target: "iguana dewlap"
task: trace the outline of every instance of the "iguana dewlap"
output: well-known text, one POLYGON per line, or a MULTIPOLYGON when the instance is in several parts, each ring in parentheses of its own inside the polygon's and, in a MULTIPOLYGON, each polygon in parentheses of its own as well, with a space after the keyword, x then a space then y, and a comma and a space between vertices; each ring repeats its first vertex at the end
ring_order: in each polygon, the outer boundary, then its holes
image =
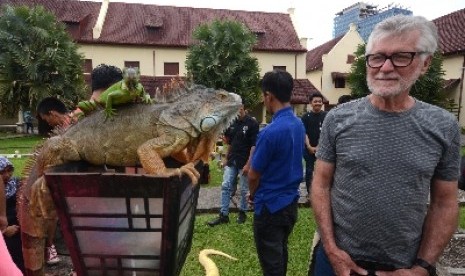
POLYGON ((204 249, 200 251, 199 256, 199 261, 204 268, 206 273, 205 275, 208 276, 220 276, 218 268, 214 262, 207 256, 211 254, 220 255, 226 257, 233 260, 237 260, 237 259, 223 252, 217 250, 211 249, 204 249))

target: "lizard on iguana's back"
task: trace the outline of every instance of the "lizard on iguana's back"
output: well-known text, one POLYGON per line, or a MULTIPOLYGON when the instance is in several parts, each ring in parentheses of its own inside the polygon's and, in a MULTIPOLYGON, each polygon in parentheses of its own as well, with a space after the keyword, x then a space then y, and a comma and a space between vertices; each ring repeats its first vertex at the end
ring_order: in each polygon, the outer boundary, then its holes
POLYGON ((205 275, 208 276, 220 276, 218 268, 214 262, 207 256, 211 254, 220 255, 226 257, 233 260, 237 260, 237 259, 223 252, 213 249, 204 249, 200 251, 198 259, 204 268, 206 273, 205 275))
POLYGON ((123 68, 123 79, 120 81, 112 85, 101 94, 98 100, 83 101, 78 103, 78 108, 86 115, 95 110, 99 105, 105 107, 105 113, 107 118, 113 117, 116 113, 116 109, 112 108, 116 105, 118 105, 135 102, 142 102, 147 104, 152 103, 150 95, 146 93, 144 88, 140 81, 140 73, 138 68, 123 68))
POLYGON ((139 104, 121 106, 118 110, 120 116, 115 116, 111 122, 105 122, 105 114, 103 110, 94 112, 79 121, 61 134, 47 139, 37 154, 26 181, 21 189, 18 201, 19 216, 23 242, 23 252, 27 271, 26 275, 44 275, 44 248, 45 224, 47 220, 56 218, 56 211, 44 178, 44 171, 49 167, 73 161, 83 160, 95 165, 130 166, 142 165, 146 173, 163 176, 187 174, 195 185, 200 174, 194 169, 194 162, 201 160, 207 163, 219 135, 227 128, 237 115, 242 100, 238 95, 221 90, 215 90, 196 85, 190 87, 180 87, 169 96, 165 103, 143 105, 139 104), (179 168, 167 168, 162 159, 170 156, 185 164, 179 168))

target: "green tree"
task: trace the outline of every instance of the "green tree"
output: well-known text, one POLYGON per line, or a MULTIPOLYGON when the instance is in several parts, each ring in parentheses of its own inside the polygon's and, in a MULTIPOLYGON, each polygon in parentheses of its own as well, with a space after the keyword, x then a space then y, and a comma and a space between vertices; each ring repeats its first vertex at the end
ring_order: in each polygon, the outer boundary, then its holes
MULTIPOLYGON (((425 74, 418 79, 410 90, 410 94, 419 100, 439 106, 448 109, 455 104, 449 100, 451 99, 446 99, 445 95, 442 91, 442 88, 444 72, 442 68, 442 57, 440 53, 436 52, 433 57, 431 65, 425 74)), ((363 97, 370 94, 366 81, 365 45, 363 43, 357 47, 355 54, 356 58, 351 67, 351 71, 347 79, 348 84, 351 90, 351 95, 355 98, 363 97)))
POLYGON ((189 48, 186 63, 186 67, 189 77, 193 82, 214 88, 221 88, 239 94, 244 100, 246 106, 253 107, 260 102, 259 77, 259 68, 257 59, 251 56, 252 48, 256 41, 256 37, 246 26, 241 23, 233 21, 220 21, 216 20, 209 25, 207 24, 201 25, 194 30, 193 36, 197 42, 189 48))
POLYGON ((2 114, 15 114, 20 109, 34 109, 38 101, 47 96, 55 96, 61 99, 69 105, 76 102, 84 97, 85 87, 82 68, 83 57, 77 51, 77 45, 72 41, 63 24, 58 23, 54 15, 39 6, 31 8, 25 6, 13 7, 5 4, 2 8, 0 19, 0 109, 2 114))

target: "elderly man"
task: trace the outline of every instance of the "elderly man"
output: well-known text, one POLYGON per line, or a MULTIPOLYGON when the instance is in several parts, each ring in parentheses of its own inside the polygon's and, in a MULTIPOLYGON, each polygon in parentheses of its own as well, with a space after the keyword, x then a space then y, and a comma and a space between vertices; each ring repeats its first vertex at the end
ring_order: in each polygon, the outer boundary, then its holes
POLYGON ((458 215, 457 192, 460 140, 459 126, 454 116, 445 110, 420 101, 409 95, 409 91, 417 79, 427 71, 437 47, 437 29, 433 23, 420 16, 396 16, 379 23, 372 32, 366 47, 367 83, 371 92, 369 96, 342 105, 328 112, 322 129, 312 190, 312 202, 322 243, 316 248, 315 275, 420 275, 435 275, 434 266, 456 228, 458 215))

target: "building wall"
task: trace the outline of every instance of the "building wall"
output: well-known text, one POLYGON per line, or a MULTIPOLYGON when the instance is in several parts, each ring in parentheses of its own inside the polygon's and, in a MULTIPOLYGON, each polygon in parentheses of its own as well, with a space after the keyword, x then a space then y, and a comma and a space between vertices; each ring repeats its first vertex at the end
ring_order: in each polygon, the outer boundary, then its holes
POLYGON ((354 55, 358 45, 364 43, 363 40, 356 30, 353 24, 350 29, 346 34, 327 54, 322 56, 323 63, 323 67, 321 79, 322 79, 321 93, 328 99, 330 105, 336 104, 339 97, 351 93, 346 81, 345 88, 335 88, 335 84, 331 75, 332 72, 349 73, 351 65, 348 61, 348 55, 354 55))
MULTIPOLYGON (((454 55, 452 56, 448 56, 444 57, 443 64, 443 69, 445 72, 444 79, 460 79, 463 83, 463 76, 464 78, 463 72, 464 68, 463 67, 465 63, 465 56, 461 55, 454 55)), ((460 103, 461 108, 460 111, 459 121, 461 126, 465 128, 465 97, 463 89, 464 89, 463 84, 461 88, 460 82, 458 86, 453 87, 450 91, 446 91, 448 97, 454 99, 456 103, 460 103), (459 101, 461 97, 461 102, 459 101)))
POLYGON ((321 92, 322 91, 322 87, 321 83, 322 79, 322 72, 321 70, 317 70, 315 71, 307 72, 307 74, 306 76, 316 89, 321 92))
MULTIPOLYGON (((140 62, 140 69, 141 75, 152 76, 164 76, 164 62, 175 62, 179 63, 179 76, 185 76, 187 72, 185 68, 185 62, 187 54, 187 49, 171 48, 162 48, 104 45, 80 45, 79 51, 83 54, 86 59, 92 59, 92 66, 94 67, 102 63, 112 65, 123 68, 125 61, 136 61, 140 62)), ((252 55, 258 59, 261 78, 267 72, 273 70, 273 66, 285 66, 287 71, 295 78, 305 78, 306 52, 298 53, 286 52, 282 53, 274 52, 253 52, 252 55)), ((266 123, 264 106, 259 104, 252 112, 259 122, 266 123)), ((306 106, 302 105, 297 108, 296 112, 302 113, 306 106)))
POLYGON ((253 52, 252 56, 256 57, 259 63, 260 71, 260 76, 262 76, 267 72, 273 70, 273 66, 285 66, 287 71, 295 78, 305 78, 305 53, 284 53, 262 52, 253 52))
POLYGON ((132 46, 84 45, 80 45, 80 52, 84 55, 86 59, 92 59, 93 68, 99 64, 104 63, 123 68, 125 61, 139 61, 141 75, 154 76, 164 76, 164 62, 175 62, 179 63, 179 75, 184 76, 186 72, 185 67, 186 53, 188 52, 184 49, 168 48, 136 47, 132 46))
MULTIPOLYGON (((80 52, 84 55, 86 59, 92 59, 93 68, 99 64, 104 63, 124 68, 124 61, 139 61, 141 75, 154 76, 164 76, 164 62, 175 62, 179 63, 179 75, 184 76, 187 72, 185 68, 185 64, 187 53, 187 49, 169 48, 155 48, 147 47, 92 45, 80 45, 80 52)), ((294 53, 288 52, 284 53, 268 52, 253 52, 252 55, 258 59, 260 71, 260 76, 262 76, 267 72, 272 70, 274 66, 285 66, 287 71, 296 78, 305 78, 305 53, 294 53)))

